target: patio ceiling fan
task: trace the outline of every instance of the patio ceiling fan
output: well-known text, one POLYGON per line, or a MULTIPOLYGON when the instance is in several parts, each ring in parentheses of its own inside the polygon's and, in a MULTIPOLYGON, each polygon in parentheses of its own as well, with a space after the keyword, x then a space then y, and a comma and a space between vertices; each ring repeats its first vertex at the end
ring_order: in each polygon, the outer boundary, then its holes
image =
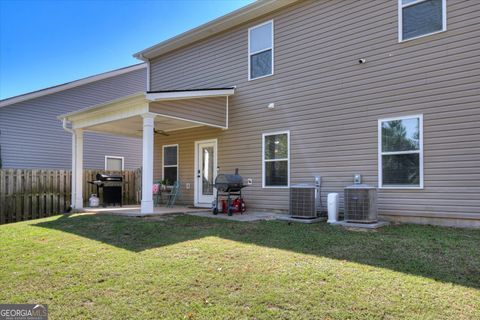
MULTIPOLYGON (((154 128, 154 134, 158 134, 166 136, 169 136, 169 134, 163 130, 157 129, 154 128)), ((136 130, 139 132, 143 132, 143 130, 136 130)))

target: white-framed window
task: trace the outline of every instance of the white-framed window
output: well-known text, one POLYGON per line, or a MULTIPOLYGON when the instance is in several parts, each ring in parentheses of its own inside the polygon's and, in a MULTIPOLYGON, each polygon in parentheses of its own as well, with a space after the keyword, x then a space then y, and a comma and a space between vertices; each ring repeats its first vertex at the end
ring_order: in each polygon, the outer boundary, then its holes
POLYGON ((120 171, 124 170, 124 157, 118 156, 105 156, 105 170, 114 171, 120 171))
POLYGON ((447 27, 446 0, 398 0, 398 26, 399 40, 400 42, 417 38, 441 32, 446 31, 447 27))
POLYGON ((290 131, 280 131, 282 132, 264 133, 262 136, 262 188, 282 188, 289 187, 290 183, 290 131))
POLYGON ((167 185, 172 186, 178 179, 178 161, 179 157, 178 144, 172 145, 164 145, 162 155, 162 176, 167 185))
POLYGON ((423 115, 412 115, 378 120, 378 166, 379 188, 410 188, 419 189, 423 188, 423 115))
POLYGON ((252 80, 268 76, 273 75, 274 71, 274 31, 273 20, 271 20, 248 29, 248 69, 249 80, 252 80))

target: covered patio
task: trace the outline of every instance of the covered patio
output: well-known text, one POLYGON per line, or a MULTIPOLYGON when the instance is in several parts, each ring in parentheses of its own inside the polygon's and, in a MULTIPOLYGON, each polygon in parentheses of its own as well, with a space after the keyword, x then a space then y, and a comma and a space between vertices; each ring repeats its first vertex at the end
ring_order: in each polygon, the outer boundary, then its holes
POLYGON ((221 129, 228 129, 228 107, 229 96, 234 95, 235 87, 215 88, 187 90, 153 91, 139 93, 106 103, 89 107, 57 117, 63 122, 63 128, 72 134, 72 209, 83 210, 83 132, 90 131, 116 135, 142 138, 142 185, 140 215, 147 215, 155 212, 152 193, 154 157, 154 135, 158 133, 162 134, 174 131, 204 126, 221 129))

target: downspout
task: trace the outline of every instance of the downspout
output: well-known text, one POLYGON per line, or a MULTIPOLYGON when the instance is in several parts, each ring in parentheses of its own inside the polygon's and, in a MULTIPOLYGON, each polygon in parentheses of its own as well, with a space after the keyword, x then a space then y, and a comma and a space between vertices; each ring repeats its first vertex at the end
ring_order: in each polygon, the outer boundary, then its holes
POLYGON ((63 118, 63 129, 66 131, 72 133, 70 134, 75 134, 74 130, 67 127, 67 119, 65 118, 63 118))
POLYGON ((226 125, 225 129, 228 129, 229 125, 229 96, 226 96, 226 125))
POLYGON ((150 91, 151 89, 151 77, 150 66, 151 68, 150 64, 150 60, 148 60, 146 61, 147 65, 147 91, 150 91))
POLYGON ((146 90, 147 92, 151 90, 151 86, 150 81, 151 83, 150 75, 151 77, 150 68, 150 59, 149 59, 142 54, 134 54, 133 57, 142 61, 146 63, 147 65, 147 86, 146 90))
POLYGON ((75 141, 76 143, 75 131, 72 129, 67 127, 67 119, 63 117, 63 123, 62 125, 64 130, 72 134, 72 162, 71 183, 71 199, 70 212, 74 207, 75 200, 76 194, 76 171, 75 173, 76 167, 76 148, 75 141))

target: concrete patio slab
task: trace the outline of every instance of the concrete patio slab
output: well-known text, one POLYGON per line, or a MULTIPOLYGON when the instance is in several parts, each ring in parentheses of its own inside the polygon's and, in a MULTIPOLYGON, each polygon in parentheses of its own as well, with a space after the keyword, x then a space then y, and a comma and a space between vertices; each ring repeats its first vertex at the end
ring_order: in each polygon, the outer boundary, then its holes
POLYGON ((145 215, 141 214, 140 210, 140 206, 125 206, 121 207, 110 207, 104 208, 100 207, 96 208, 85 208, 83 212, 94 214, 104 214, 124 216, 135 217, 149 217, 166 215, 181 214, 185 214, 195 212, 211 212, 210 209, 198 208, 193 207, 189 206, 175 206, 170 208, 166 207, 154 207, 154 213, 145 215))
POLYGON ((285 215, 286 214, 264 211, 248 211, 243 214, 234 214, 231 216, 224 214, 213 215, 210 208, 201 208, 189 206, 175 206, 171 208, 163 207, 154 207, 155 212, 147 215, 142 215, 140 212, 140 206, 124 206, 122 207, 110 207, 104 208, 100 207, 96 208, 85 208, 82 212, 90 214, 102 214, 132 217, 151 217, 149 218, 171 216, 185 214, 200 217, 220 219, 235 221, 241 221, 246 222, 266 220, 275 220, 285 215))

